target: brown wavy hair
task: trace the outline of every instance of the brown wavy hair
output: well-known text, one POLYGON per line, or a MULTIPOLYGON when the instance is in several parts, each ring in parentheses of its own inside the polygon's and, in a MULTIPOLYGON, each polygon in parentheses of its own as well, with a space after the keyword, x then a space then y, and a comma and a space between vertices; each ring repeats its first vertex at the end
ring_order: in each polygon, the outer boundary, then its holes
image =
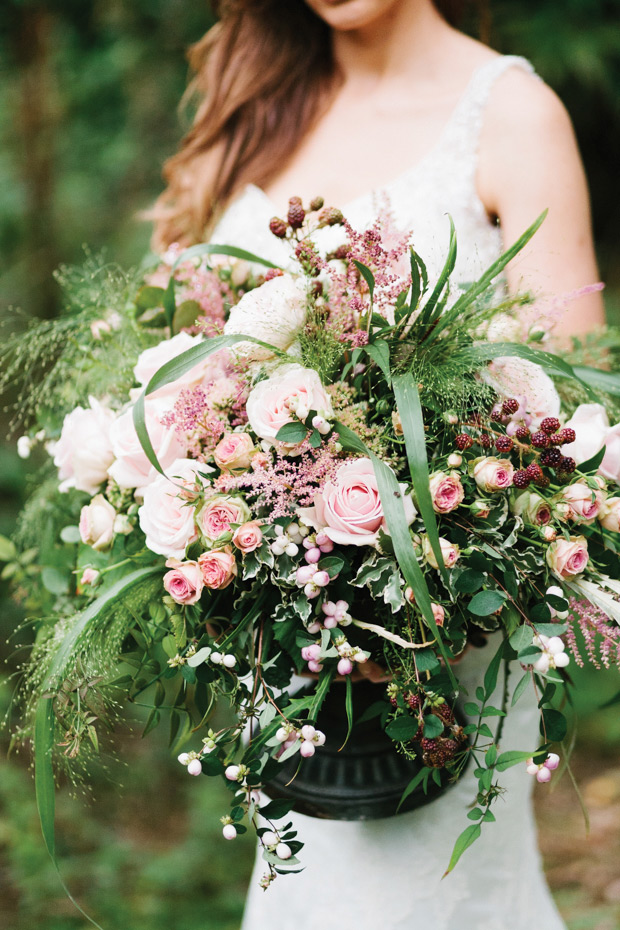
MULTIPOLYGON (((189 51, 189 64, 195 75, 184 97, 199 100, 192 126, 183 140, 179 151, 164 164, 164 176, 167 186, 149 215, 155 221, 153 245, 158 250, 176 241, 186 245, 203 240, 221 208, 247 183, 267 186, 329 104, 340 79, 333 60, 330 28, 301 0, 214 0, 212 6, 219 21, 189 51)), ((433 0, 441 13, 452 26, 460 23, 467 0, 433 0)))

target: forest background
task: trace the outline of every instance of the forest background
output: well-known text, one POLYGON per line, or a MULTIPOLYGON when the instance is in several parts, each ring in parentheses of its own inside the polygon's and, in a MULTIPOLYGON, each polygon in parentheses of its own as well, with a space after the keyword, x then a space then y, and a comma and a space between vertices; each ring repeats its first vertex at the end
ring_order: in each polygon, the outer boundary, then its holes
MULTIPOLYGON (((175 149, 187 123, 176 110, 188 77, 184 52, 213 22, 207 3, 167 0, 3 0, 0 8, 0 305, 8 327, 18 306, 28 316, 53 316, 59 312, 59 292, 52 272, 62 263, 80 263, 86 246, 127 267, 138 262, 148 248, 149 228, 135 217, 161 190, 161 164, 175 149)), ((213 785, 187 779, 167 751, 163 732, 141 741, 138 718, 118 738, 119 759, 94 774, 92 799, 73 798, 61 790, 58 814, 59 856, 63 876, 86 909, 108 930, 234 930, 238 926, 253 852, 248 843, 222 841, 218 816, 225 807, 213 785)), ((561 97, 573 118, 590 185, 596 243, 610 322, 620 325, 620 0, 492 0, 490 13, 473 11, 467 26, 501 52, 526 56, 561 97)), ((569 930, 617 930, 620 920, 620 729, 617 708, 600 709, 619 689, 618 671, 594 675, 587 670, 576 675, 581 720, 574 765, 590 809, 591 829, 588 839, 570 780, 538 791, 538 813, 547 872, 569 930)), ((9 930, 80 930, 88 926, 66 898, 42 843, 34 805, 34 787, 26 758, 9 754, 6 733, 0 739, 0 926, 9 930)), ((14 441, 0 445, 0 534, 8 534, 31 481, 36 481, 36 460, 24 464, 16 455, 14 441)), ((9 673, 20 659, 8 637, 22 619, 18 608, 5 598, 0 616, 0 653, 9 673)), ((6 672, 0 685, 0 714, 9 707, 12 685, 6 672)), ((7 418, 0 413, 0 436, 5 434, 7 418)))

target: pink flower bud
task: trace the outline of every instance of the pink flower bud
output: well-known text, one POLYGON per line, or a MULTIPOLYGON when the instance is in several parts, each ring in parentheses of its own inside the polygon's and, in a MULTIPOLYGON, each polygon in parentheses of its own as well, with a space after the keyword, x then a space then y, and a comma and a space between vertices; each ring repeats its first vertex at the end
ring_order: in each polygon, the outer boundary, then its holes
POLYGON ((315 620, 308 624, 307 629, 309 633, 314 634, 318 633, 321 629, 321 625, 319 621, 315 620))
POLYGON ((309 647, 306 646, 301 648, 301 656, 304 661, 307 661, 312 658, 308 651, 309 647))
POLYGON ((338 663, 337 668, 339 675, 345 676, 351 674, 353 668, 353 664, 350 659, 346 658, 341 658, 338 663))
POLYGON ((304 740, 313 740, 316 734, 316 730, 315 727, 309 724, 307 724, 301 727, 301 735, 304 740))
POLYGON ((312 582, 308 582, 304 587, 304 592, 306 596, 309 600, 316 598, 320 594, 321 588, 317 585, 312 582))
POLYGON ((308 663, 308 667, 311 672, 318 673, 323 669, 323 665, 315 660, 310 660, 308 663))
POLYGON ((193 776, 199 776, 202 772, 202 767, 201 763, 199 759, 193 759, 188 763, 187 768, 188 773, 193 776))
POLYGON ((337 610, 337 606, 334 602, 330 601, 326 601, 326 602, 322 604, 321 608, 323 612, 326 616, 335 616, 337 610))
POLYGON ((301 744, 300 751, 300 755, 305 758, 309 758, 315 754, 315 746, 313 742, 308 740, 304 740, 301 744))
POLYGON ((315 541, 315 545, 320 547, 331 543, 333 547, 333 541, 329 537, 324 531, 320 531, 320 532, 316 534, 315 541))
POLYGON ((227 780, 234 781, 238 779, 240 769, 238 765, 229 765, 226 769, 224 774, 227 780))
POLYGON ((321 746, 325 744, 326 739, 325 734, 321 731, 317 730, 314 739, 314 741, 317 746, 321 746))
POLYGON ((275 851, 277 856, 281 859, 285 860, 291 858, 292 852, 289 846, 285 843, 279 843, 276 847, 275 851))
POLYGON ((319 644, 312 644, 306 647, 308 654, 308 659, 318 660, 320 656, 321 648, 319 644))
POLYGON ((327 540, 319 545, 319 547, 322 553, 325 554, 332 552, 334 548, 334 544, 331 539, 327 538, 327 540))
POLYGON ((310 564, 316 564, 320 559, 322 554, 320 548, 314 547, 306 551, 305 556, 306 562, 310 564))
POLYGON ((548 783, 552 778, 551 772, 548 768, 543 765, 536 774, 536 778, 539 783, 548 783))
POLYGON ((301 586, 309 583, 315 573, 315 569, 313 565, 305 565, 298 568, 296 572, 296 583, 301 586))
POLYGON ((325 629, 332 629, 338 627, 338 619, 334 616, 327 616, 324 621, 324 625, 325 629))
POLYGON ((312 578, 312 582, 319 587, 324 587, 328 585, 330 581, 330 577, 327 571, 320 570, 322 571, 315 572, 312 578))
POLYGON ((549 753, 544 763, 544 767, 552 771, 557 769, 559 765, 560 761, 560 756, 554 753, 549 753))

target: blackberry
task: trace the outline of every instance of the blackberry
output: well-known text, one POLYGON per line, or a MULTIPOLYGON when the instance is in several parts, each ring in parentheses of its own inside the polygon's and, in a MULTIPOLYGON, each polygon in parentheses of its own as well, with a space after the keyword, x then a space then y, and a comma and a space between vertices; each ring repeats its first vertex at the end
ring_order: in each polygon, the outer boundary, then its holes
POLYGON ((458 749, 458 743, 452 739, 442 739, 437 741, 438 744, 436 748, 423 752, 423 759, 424 763, 433 768, 442 768, 453 759, 458 749))
POLYGON ((398 701, 396 695, 392 695, 390 698, 390 703, 395 709, 398 705, 398 701))
POLYGON ((560 461, 556 467, 557 471, 562 473, 566 475, 570 474, 575 471, 576 467, 576 463, 574 459, 570 457, 562 457, 560 461))
POLYGON ((314 197, 310 203, 310 212, 314 212, 318 211, 322 209, 324 205, 324 198, 320 197, 314 197))
POLYGON ((530 485, 531 481, 530 477, 528 475, 526 470, 518 470, 514 473, 513 480, 513 487, 520 489, 525 489, 530 485))
POLYGON ((564 437, 564 444, 570 444, 574 442, 576 438, 576 433, 574 429, 569 427, 565 427, 560 431, 564 437))
POLYGON ((486 449, 490 448, 492 444, 492 439, 488 434, 484 433, 479 436, 478 441, 479 445, 486 449))
POLYGON ((435 708, 434 713, 447 725, 445 726, 450 726, 454 721, 454 715, 452 709, 449 704, 446 702, 435 708))
POLYGON ((549 437, 544 431, 538 431, 531 435, 531 441, 532 445, 536 448, 546 448, 549 444, 549 437))
POLYGON ((544 474, 540 478, 536 480, 536 484, 539 488, 544 489, 550 486, 550 478, 544 474))
POLYGON ((531 463, 525 470, 526 474, 527 474, 531 481, 538 483, 540 479, 544 477, 542 470, 539 464, 535 463, 531 463))
POLYGON ((421 747, 424 752, 432 752, 437 749, 439 745, 436 739, 423 738, 420 742, 421 747))
POLYGON ((559 420, 554 417, 548 417, 543 419, 540 425, 540 429, 544 432, 550 434, 557 432, 560 428, 561 425, 559 420))
POLYGON ((470 448, 473 444, 473 440, 472 437, 465 433, 461 433, 456 436, 455 440, 455 444, 458 450, 463 451, 470 448))
POLYGON ((556 467, 562 458, 562 454, 558 448, 550 448, 552 449, 547 449, 540 454, 540 465, 556 467))
POLYGON ((419 695, 408 692, 404 696, 405 701, 412 710, 416 710, 420 708, 422 702, 419 695))
POLYGON ((269 227, 270 231, 278 238, 285 238, 287 234, 288 226, 286 222, 282 219, 278 217, 274 217, 270 220, 269 227))
POLYGON ((514 443, 511 437, 507 436, 499 436, 495 442, 496 449, 501 452, 508 452, 512 450, 514 443))
POLYGON ((343 244, 338 246, 332 254, 333 258, 342 260, 346 259, 349 255, 351 250, 351 246, 347 244, 343 244))
POLYGON ((289 203, 287 217, 289 225, 294 229, 300 228, 303 224, 305 217, 305 211, 303 208, 301 198, 297 197, 291 197, 289 203))
POLYGON ((521 442, 525 442, 529 440, 531 436, 530 429, 524 426, 520 426, 522 427, 518 427, 515 433, 516 438, 520 440, 521 442))
POLYGON ((328 226, 339 225, 343 223, 344 219, 342 212, 338 209, 333 207, 324 207, 319 214, 318 218, 320 226, 328 226))
POLYGON ((566 441, 562 431, 558 433, 554 433, 549 435, 549 441, 550 445, 555 446, 562 446, 566 441))
POLYGON ((472 413, 469 418, 472 425, 480 427, 483 423, 483 419, 480 413, 472 413))
POLYGON ((497 404, 492 410, 490 414, 490 420, 497 422, 501 422, 504 417, 501 407, 497 404))
POLYGON ((515 399, 511 398, 503 401, 502 406, 502 412, 507 416, 516 413, 519 408, 519 402, 515 399))

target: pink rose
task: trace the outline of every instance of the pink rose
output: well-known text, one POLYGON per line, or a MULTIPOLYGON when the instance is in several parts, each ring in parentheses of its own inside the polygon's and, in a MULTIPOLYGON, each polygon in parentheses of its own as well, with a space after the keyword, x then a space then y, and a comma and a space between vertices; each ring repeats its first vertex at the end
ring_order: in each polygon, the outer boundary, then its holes
POLYGON ((620 498, 612 498, 606 500, 603 504, 598 517, 602 527, 613 532, 620 532, 620 498))
POLYGON ((431 476, 429 483, 434 510, 438 513, 447 513, 452 511, 460 505, 464 497, 464 491, 459 475, 449 475, 439 471, 431 476))
POLYGON ((213 545, 223 535, 231 532, 231 524, 243 524, 250 518, 249 508, 241 498, 223 495, 215 495, 205 501, 203 506, 196 515, 196 520, 203 539, 207 545, 213 545))
MULTIPOLYGON (((323 531, 335 543, 344 545, 371 546, 376 545, 380 529, 386 531, 385 519, 372 463, 367 457, 345 463, 339 467, 333 481, 327 481, 322 490, 316 494, 313 508, 299 508, 298 513, 303 522, 323 531)), ((412 523, 417 511, 410 497, 405 492, 407 486, 401 485, 401 501, 408 524, 412 523)))
POLYGON ((204 585, 201 571, 197 562, 190 560, 183 562, 171 557, 166 562, 166 566, 172 570, 165 574, 163 580, 164 588, 176 603, 187 605, 196 603, 200 598, 204 585))
POLYGON ((187 546, 198 539, 198 532, 195 522, 195 511, 192 501, 203 488, 197 471, 205 471, 205 466, 191 459, 181 459, 173 462, 169 469, 170 477, 159 475, 145 490, 143 503, 138 512, 140 526, 146 537, 146 545, 152 552, 183 560, 187 546))
POLYGON ((297 419, 290 410, 295 405, 299 411, 305 408, 306 414, 312 409, 327 417, 331 416, 333 412, 330 398, 324 388, 316 371, 305 368, 297 364, 287 364, 277 369, 271 377, 258 383, 249 394, 246 407, 248 419, 252 430, 262 439, 273 441, 282 426, 297 419))
POLYGON ((547 548, 546 560, 553 573, 560 579, 566 579, 582 573, 586 568, 588 561, 588 553, 587 542, 584 537, 572 537, 568 540, 561 538, 556 540, 547 548))
POLYGON ((487 493, 492 493, 507 489, 511 486, 513 478, 514 470, 511 462, 507 459, 499 459, 495 457, 484 457, 476 461, 473 471, 473 476, 479 488, 487 493))
POLYGON ((602 475, 620 485, 620 424, 611 427, 604 407, 599 404, 583 404, 578 407, 573 416, 564 426, 574 428, 576 435, 575 442, 563 446, 562 452, 566 456, 574 458, 578 465, 590 459, 606 445, 606 452, 598 471, 602 475))
POLYGON ((437 626, 439 627, 443 627, 445 619, 445 613, 444 609, 442 605, 436 603, 432 603, 431 606, 434 618, 437 626))
POLYGON ((90 408, 77 407, 64 418, 61 435, 54 448, 54 463, 58 469, 58 476, 61 482, 59 490, 63 492, 73 487, 94 495, 108 476, 108 467, 112 464, 114 457, 110 436, 112 426, 115 420, 115 414, 93 397, 89 397, 90 408))
MULTIPOLYGON (((115 460, 108 470, 109 476, 123 489, 135 488, 136 497, 142 497, 147 486, 159 475, 148 459, 141 445, 134 426, 133 417, 133 408, 129 408, 115 420, 110 429, 110 436, 115 460)), ((185 447, 173 429, 162 425, 161 418, 167 407, 160 402, 147 400, 145 407, 145 420, 150 439, 161 466, 165 471, 176 460, 182 458, 185 453, 185 447)))
POLYGON ((237 528, 233 535, 232 540, 233 544, 245 554, 253 551, 261 545, 263 536, 260 525, 255 521, 245 523, 237 528))
POLYGON ((550 521, 552 515, 550 505, 537 493, 525 490, 515 496, 511 509, 513 514, 522 517, 524 522, 540 526, 546 526, 550 521))
MULTIPOLYGON (((460 548, 455 544, 450 543, 447 539, 440 537, 439 541, 441 551, 446 568, 452 568, 456 563, 460 556, 460 548)), ((422 536, 422 549, 424 557, 427 563, 437 570, 439 568, 438 563, 427 535, 422 536)))
POLYGON ((569 505, 569 509, 566 515, 566 519, 587 524, 592 523, 598 516, 605 497, 601 491, 592 491, 587 485, 577 482, 564 488, 561 493, 561 500, 569 505))
POLYGON ((80 586, 91 585, 95 585, 99 581, 100 575, 99 571, 91 567, 84 568, 84 570, 80 579, 80 586))
POLYGON ((116 510, 105 498, 102 494, 97 494, 88 505, 84 506, 81 511, 79 525, 79 531, 82 542, 96 550, 105 550, 111 546, 114 536, 114 523, 116 516, 116 510))
MULTIPOLYGON (((162 366, 191 348, 202 343, 202 337, 192 336, 184 331, 169 339, 165 339, 157 345, 143 351, 138 358, 134 371, 135 378, 142 388, 146 387, 153 376, 162 366)), ((225 367, 229 357, 227 352, 217 352, 200 361, 186 373, 170 383, 159 388, 151 397, 176 397, 182 389, 191 389, 221 376, 225 373, 225 367)))
POLYGON ((252 457, 256 450, 251 438, 247 433, 229 433, 222 438, 215 448, 213 453, 215 464, 223 471, 241 473, 250 467, 252 457))
POLYGON ((229 548, 217 550, 212 550, 199 555, 198 562, 201 570, 204 585, 210 589, 224 589, 230 584, 237 573, 237 568, 234 555, 229 548))

